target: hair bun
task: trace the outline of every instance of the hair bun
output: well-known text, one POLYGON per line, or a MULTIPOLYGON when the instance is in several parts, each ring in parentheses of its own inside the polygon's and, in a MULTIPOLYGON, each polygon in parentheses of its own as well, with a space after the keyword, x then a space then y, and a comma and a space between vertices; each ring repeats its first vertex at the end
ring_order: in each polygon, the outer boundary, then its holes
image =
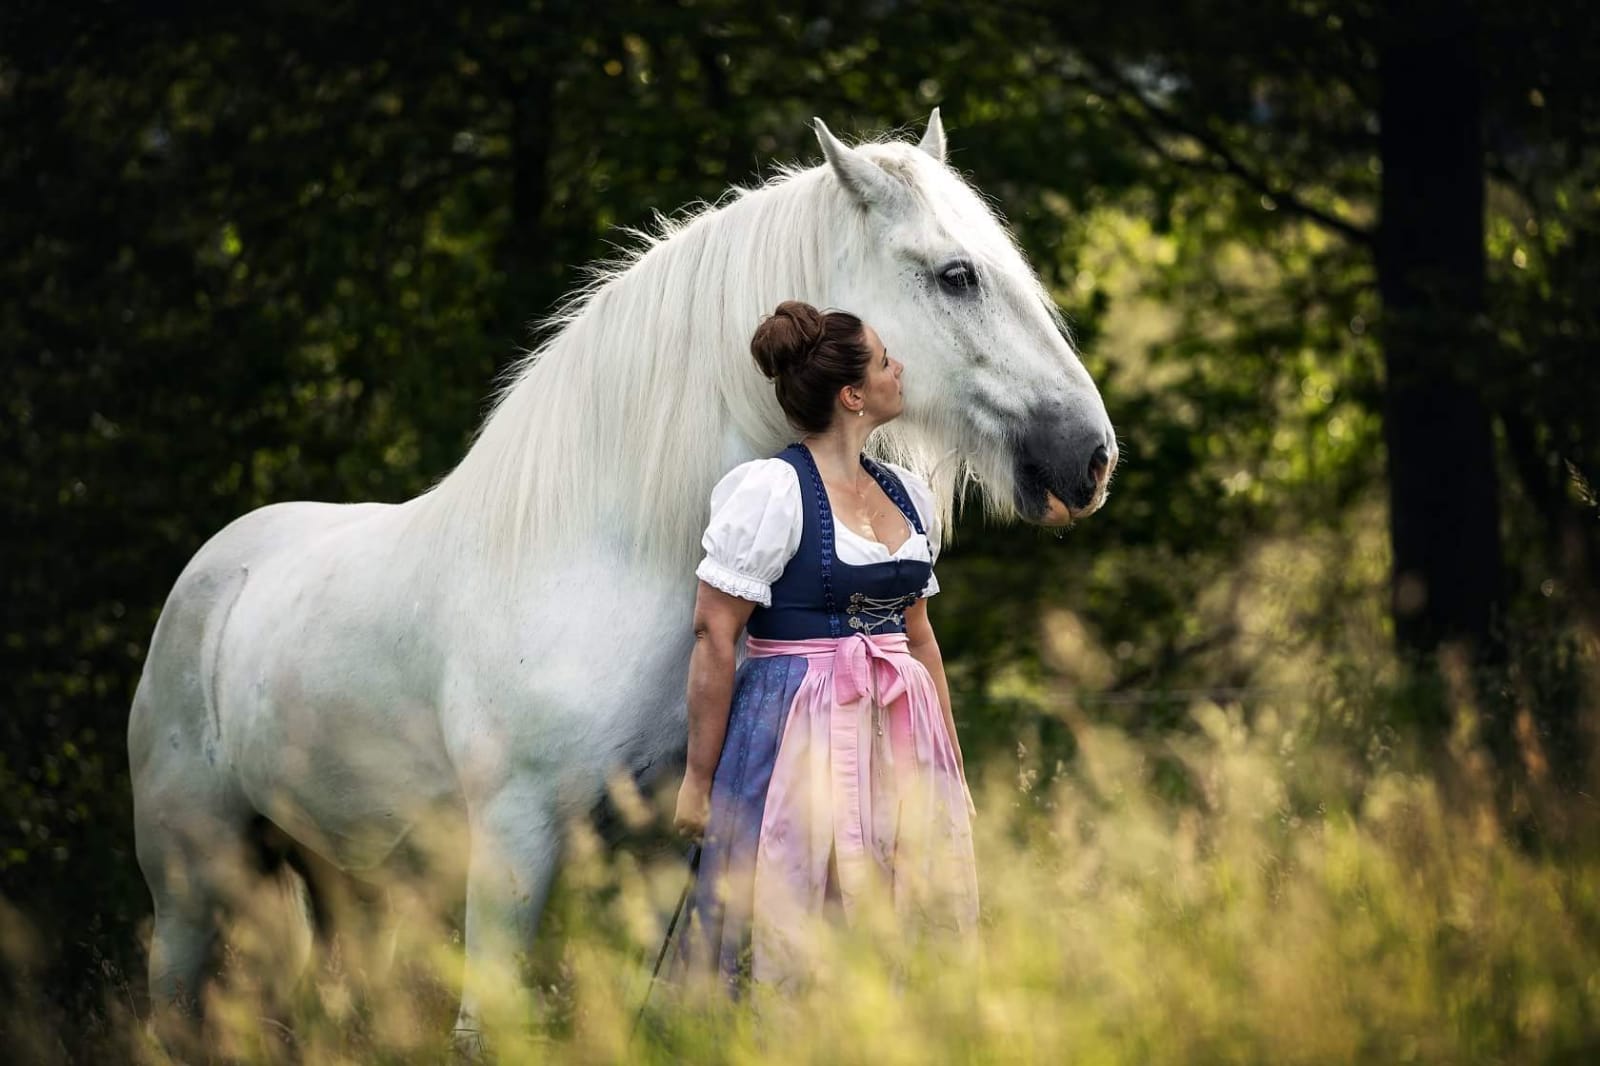
POLYGON ((774 379, 797 370, 814 353, 824 337, 824 316, 816 307, 802 301, 788 300, 779 304, 776 310, 759 325, 751 342, 751 352, 755 361, 767 378, 774 379))

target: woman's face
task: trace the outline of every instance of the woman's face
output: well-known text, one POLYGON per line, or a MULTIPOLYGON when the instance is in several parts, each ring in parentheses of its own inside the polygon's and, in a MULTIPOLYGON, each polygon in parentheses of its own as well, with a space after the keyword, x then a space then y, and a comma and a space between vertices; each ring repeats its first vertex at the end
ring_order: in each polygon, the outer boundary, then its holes
POLYGON ((880 424, 892 420, 902 412, 904 404, 900 379, 904 365, 888 354, 876 331, 869 326, 863 326, 864 337, 871 353, 863 382, 856 388, 864 402, 865 416, 880 424))

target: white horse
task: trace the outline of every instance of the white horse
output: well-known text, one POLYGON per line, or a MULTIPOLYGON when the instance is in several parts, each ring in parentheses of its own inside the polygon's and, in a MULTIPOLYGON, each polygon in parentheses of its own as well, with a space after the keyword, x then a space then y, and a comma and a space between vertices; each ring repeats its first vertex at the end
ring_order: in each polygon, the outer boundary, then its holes
POLYGON ((1037 278, 985 202, 945 161, 945 136, 936 110, 920 143, 842 144, 817 120, 825 165, 794 170, 660 227, 625 262, 604 269, 557 318, 555 330, 509 381, 461 464, 428 492, 401 505, 288 502, 247 513, 208 541, 183 571, 163 608, 132 708, 129 735, 138 858, 155 902, 149 978, 156 1009, 198 991, 229 887, 220 857, 240 854, 263 826, 330 868, 376 882, 415 825, 440 810, 459 812, 470 832, 466 895, 467 970, 459 1026, 475 1028, 486 986, 532 938, 561 852, 563 824, 594 809, 613 772, 645 778, 680 759, 686 743, 685 693, 698 541, 712 484, 734 463, 772 454, 795 437, 748 352, 759 319, 785 297, 850 309, 871 323, 905 366, 905 412, 874 446, 930 476, 947 516, 963 478, 979 482, 991 513, 1053 524, 1092 512, 1102 503, 1117 444, 1103 404, 1037 278))

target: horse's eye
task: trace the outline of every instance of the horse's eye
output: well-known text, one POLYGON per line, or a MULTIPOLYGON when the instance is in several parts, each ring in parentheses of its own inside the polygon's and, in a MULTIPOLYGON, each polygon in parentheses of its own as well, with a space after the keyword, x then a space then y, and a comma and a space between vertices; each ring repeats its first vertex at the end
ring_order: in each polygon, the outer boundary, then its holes
POLYGON ((945 292, 955 295, 967 295, 976 293, 979 287, 978 275, 972 263, 966 260, 954 260, 938 270, 937 276, 941 287, 945 292))

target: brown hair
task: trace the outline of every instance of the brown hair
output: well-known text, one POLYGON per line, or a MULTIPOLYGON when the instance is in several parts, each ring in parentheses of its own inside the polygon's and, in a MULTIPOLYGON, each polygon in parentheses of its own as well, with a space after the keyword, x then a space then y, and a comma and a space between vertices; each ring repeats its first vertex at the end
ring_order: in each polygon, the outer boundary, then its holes
POLYGON ((793 426, 811 434, 826 431, 834 418, 834 399, 842 387, 863 382, 871 355, 860 318, 844 311, 821 311, 806 302, 786 300, 758 326, 751 343, 751 355, 764 374, 775 383, 778 402, 793 426))

